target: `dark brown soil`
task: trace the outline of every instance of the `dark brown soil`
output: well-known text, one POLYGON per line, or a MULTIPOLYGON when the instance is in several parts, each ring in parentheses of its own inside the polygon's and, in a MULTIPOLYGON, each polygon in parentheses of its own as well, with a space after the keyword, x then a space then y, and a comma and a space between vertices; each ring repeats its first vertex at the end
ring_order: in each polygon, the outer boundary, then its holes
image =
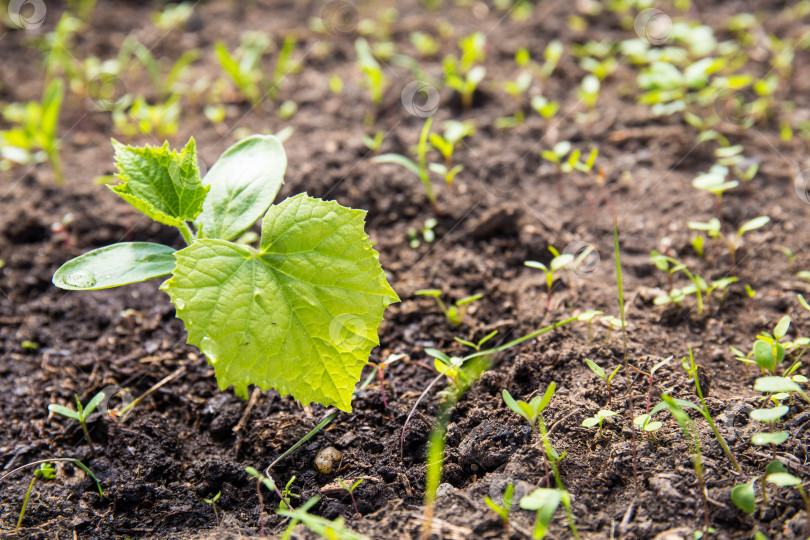
MULTIPOLYGON (((187 103, 174 147, 193 135, 207 165, 234 141, 233 129, 274 132, 291 125, 295 131, 285 145, 290 163, 280 198, 303 191, 368 211, 367 230, 402 302, 388 309, 372 362, 400 352, 408 356, 386 371, 387 410, 376 383, 356 393, 351 414, 341 413, 333 423, 272 470, 281 485, 294 475, 295 505, 317 494, 323 498, 312 511, 374 538, 416 538, 422 528, 426 440, 440 399, 435 388, 413 416, 399 455, 400 430, 415 400, 435 375, 424 347, 463 354, 453 335, 474 340, 497 328, 499 344, 589 308, 618 316, 611 213, 604 190, 580 177, 564 180, 538 154, 561 139, 600 149, 599 160, 619 223, 625 295, 628 305, 627 355, 641 370, 672 354, 676 359, 656 374, 654 393, 671 389, 674 396, 697 400, 680 362, 690 346, 712 384, 708 405, 748 477, 762 473, 771 454, 751 445, 754 371, 734 360, 728 345, 746 350, 786 312, 794 318, 790 336, 810 335, 810 314, 799 308, 795 294, 810 292, 794 271, 810 267, 810 207, 793 193, 793 176, 804 167, 807 145, 798 137, 783 143, 773 121, 748 130, 726 123, 726 135, 762 164, 750 189, 738 189, 724 197, 723 218, 732 226, 766 213, 773 223, 747 237, 737 257, 740 282, 698 315, 690 298, 680 310, 653 306, 654 288, 666 288, 666 277, 649 263, 649 250, 667 248, 703 276, 717 278, 731 273, 724 251, 717 261, 699 259, 690 246, 689 220, 711 218, 713 200, 691 188, 690 180, 713 164, 712 144, 694 146, 695 130, 673 118, 657 118, 633 98, 635 73, 625 65, 603 84, 595 122, 574 121, 583 110, 574 90, 584 73, 568 54, 542 93, 561 102, 559 117, 548 123, 532 112, 523 125, 511 130, 494 129, 494 119, 515 112, 514 98, 487 86, 468 112, 444 89, 436 119, 472 119, 478 130, 454 156, 464 167, 453 192, 437 187, 442 206, 435 243, 409 248, 406 232, 434 215, 419 183, 402 168, 372 164, 362 139, 365 114, 376 114, 375 128, 387 132, 382 151, 407 153, 423 124, 401 107, 400 92, 413 77, 400 67, 385 68, 393 83, 377 111, 370 104, 355 62, 354 35, 327 35, 328 51, 312 47, 322 38, 307 29, 307 19, 320 14, 323 4, 259 1, 198 3, 190 30, 164 36, 148 20, 155 7, 134 2, 99 2, 90 30, 81 34, 75 48, 81 55, 113 56, 126 34, 133 33, 159 57, 177 58, 184 49, 200 47, 204 57, 193 66, 195 78, 219 76, 211 45, 221 38, 233 48, 244 29, 297 34, 302 70, 283 81, 281 99, 295 99, 300 109, 289 122, 279 120, 271 103, 257 111, 233 98, 224 126, 212 126, 202 114, 202 103, 187 103), (550 313, 545 313, 545 277, 522 264, 528 259, 549 261, 549 244, 561 249, 575 240, 594 244, 602 261, 591 274, 563 276, 556 284, 550 313), (452 299, 483 292, 458 330, 449 326, 430 299, 412 296, 415 289, 439 287, 452 299), (330 444, 343 453, 339 467, 330 476, 315 472, 314 454, 330 444), (337 477, 366 479, 354 492, 362 519, 356 519, 348 494, 335 488, 337 477), (342 94, 331 94, 327 81, 333 72, 345 81, 342 94), (793 269, 780 249, 784 245, 798 255, 793 269), (758 294, 748 299, 742 285, 749 283, 758 294)), ((197 349, 185 344, 186 333, 158 282, 88 293, 68 293, 51 286, 52 273, 64 261, 90 249, 127 239, 182 245, 177 233, 147 220, 92 179, 113 172, 110 113, 92 112, 86 99, 71 95, 60 119, 67 187, 56 189, 46 164, 0 172, 0 353, 0 474, 31 461, 59 456, 82 459, 103 482, 104 498, 80 469, 60 464, 55 481, 37 484, 19 535, 13 533, 31 469, 8 478, 0 488, 0 538, 242 538, 258 535, 263 518, 268 536, 278 535, 287 522, 273 513, 278 498, 264 491, 265 516, 260 517, 255 481, 244 472, 246 465, 262 470, 329 414, 319 405, 307 410, 272 391, 262 393, 243 430, 234 432, 247 404, 218 390, 213 372, 197 349), (89 428, 100 455, 93 457, 79 427, 47 412, 48 403, 70 404, 75 392, 84 402, 110 384, 125 387, 136 397, 182 366, 186 371, 141 402, 123 425, 93 415, 89 428), (219 525, 205 499, 219 493, 219 525), (66 234, 52 230, 68 213, 73 217, 66 234), (40 345, 36 351, 22 347, 24 340, 40 345)), ((704 523, 701 500, 687 445, 677 425, 668 419, 654 439, 637 439, 637 474, 626 420, 627 378, 615 378, 613 408, 622 415, 607 421, 603 438, 580 422, 607 405, 607 393, 584 364, 585 357, 612 368, 624 359, 621 334, 597 324, 590 345, 587 326, 578 322, 503 353, 458 404, 448 430, 446 459, 434 525, 434 538, 501 538, 504 530, 483 497, 498 498, 509 481, 521 495, 545 484, 542 455, 528 427, 502 404, 502 388, 527 401, 555 381, 559 390, 544 415, 556 450, 567 453, 560 469, 583 538, 649 538, 676 528, 668 538, 685 538, 704 523)), ((445 7, 430 13, 417 1, 402 2, 390 38, 404 54, 418 56, 409 39, 410 30, 435 31, 442 21, 451 21, 458 35, 487 31, 487 79, 515 78, 514 51, 526 46, 537 59, 552 38, 570 42, 634 37, 609 13, 593 18, 586 34, 565 27, 575 2, 542 2, 528 22, 516 22, 494 8, 445 7)), ((740 481, 703 420, 694 419, 700 430, 711 522, 719 538, 750 538, 757 529, 771 538, 802 538, 807 514, 796 491, 774 489, 770 502, 748 517, 730 502, 730 489, 740 481)), ((42 84, 40 54, 25 43, 53 27, 60 10, 52 8, 41 30, 7 32, 0 40, 3 56, 1 101, 36 100, 42 84)), ((768 13, 766 29, 782 37, 800 35, 808 21, 787 19, 778 6, 752 1, 693 7, 690 16, 721 29, 730 15, 747 11, 768 13)), ((775 452, 795 474, 807 479, 807 406, 796 401, 784 424, 793 436, 775 452)), ((778 94, 807 113, 808 53, 798 48, 791 80, 778 94)), ((511 537, 524 539, 532 530, 534 514, 515 509, 511 537)), ((633 378, 633 414, 642 414, 646 401, 646 379, 633 378)), ((125 79, 128 91, 151 94, 143 73, 125 79)), ((550 535, 569 537, 564 514, 559 509, 550 535)), ((440 58, 421 60, 432 75, 441 74, 440 58)), ((362 18, 381 12, 378 4, 359 5, 362 18)), ((446 40, 442 52, 455 51, 454 40, 446 40)), ((157 143, 145 136, 129 142, 157 143)))

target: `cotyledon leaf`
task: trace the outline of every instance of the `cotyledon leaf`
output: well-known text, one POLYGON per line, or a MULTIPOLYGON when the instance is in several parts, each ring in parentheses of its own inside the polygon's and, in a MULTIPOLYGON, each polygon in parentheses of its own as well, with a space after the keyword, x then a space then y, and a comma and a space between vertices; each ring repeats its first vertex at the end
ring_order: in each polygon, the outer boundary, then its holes
POLYGON ((83 254, 63 264, 55 273, 52 280, 57 287, 69 290, 93 290, 110 288, 170 275, 175 267, 174 249, 164 245, 145 242, 126 242, 103 247, 83 254))
POLYGON ((220 389, 232 384, 237 388, 253 383, 264 389, 275 388, 283 395, 290 394, 305 404, 313 401, 350 411, 352 393, 372 348, 379 344, 377 330, 386 307, 399 299, 387 282, 375 251, 363 229, 365 212, 300 194, 271 207, 262 220, 261 249, 217 239, 199 239, 177 253, 173 277, 161 285, 177 307, 177 316, 185 322, 189 343, 199 346, 214 367, 220 389))

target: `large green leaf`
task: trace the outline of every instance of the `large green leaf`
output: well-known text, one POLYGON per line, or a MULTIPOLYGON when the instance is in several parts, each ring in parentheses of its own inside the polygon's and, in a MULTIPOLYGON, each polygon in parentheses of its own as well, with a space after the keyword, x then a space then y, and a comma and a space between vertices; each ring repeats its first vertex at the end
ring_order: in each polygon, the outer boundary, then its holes
POLYGON ((109 288, 143 281, 172 274, 175 264, 174 249, 165 245, 143 242, 128 242, 115 244, 90 251, 63 264, 55 273, 52 280, 53 284, 63 289, 72 290, 93 290, 109 288))
POLYGON ((273 135, 253 135, 240 141, 226 150, 203 179, 203 184, 210 187, 210 191, 204 203, 202 212, 196 220, 202 237, 230 240, 238 237, 262 217, 273 202, 282 184, 287 163, 286 154, 280 141, 273 135))
POLYGON ((387 283, 384 273, 363 229, 365 213, 301 194, 272 206, 263 219, 260 249, 216 239, 199 239, 176 254, 177 262, 173 277, 161 286, 170 295, 189 334, 188 341, 200 347, 214 367, 220 388, 233 384, 238 389, 252 383, 264 389, 275 388, 283 395, 290 394, 304 403, 314 401, 349 411, 354 387, 373 347, 379 344, 377 329, 382 320, 384 309, 399 298, 387 283))
POLYGON ((192 137, 182 151, 170 150, 167 142, 161 147, 146 146, 139 148, 123 145, 117 141, 113 141, 118 172, 117 177, 122 181, 118 184, 109 186, 111 190, 151 218, 167 225, 178 227, 196 218, 200 213, 209 188, 201 183, 197 162, 195 143, 192 137))

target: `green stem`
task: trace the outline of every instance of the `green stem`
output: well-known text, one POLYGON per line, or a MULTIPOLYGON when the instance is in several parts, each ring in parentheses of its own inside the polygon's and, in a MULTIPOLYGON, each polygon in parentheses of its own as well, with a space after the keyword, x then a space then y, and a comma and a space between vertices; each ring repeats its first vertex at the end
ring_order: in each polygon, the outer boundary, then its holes
POLYGON ((80 423, 81 427, 91 451, 92 457, 98 457, 94 448, 94 446, 89 434, 89 431, 86 425, 85 421, 81 420, 80 423))
POLYGON ((498 347, 493 350, 483 351, 483 353, 497 352, 501 352, 514 346, 524 342, 556 328, 577 320, 577 317, 571 317, 571 318, 563 320, 546 327, 540 329, 525 336, 516 339, 498 347))
POLYGON ((427 148, 427 140, 432 125, 433 117, 428 117, 426 120, 421 132, 418 147, 420 178, 425 188, 427 196, 430 202, 437 214, 441 214, 430 180, 427 168, 426 158, 427 148))
POLYGON ((36 475, 31 481, 28 487, 23 503, 18 519, 15 530, 15 534, 17 534, 21 526, 22 521, 25 515, 30 497, 34 484, 36 481, 36 475))
POLYGON ((47 153, 47 155, 54 173, 54 181, 57 186, 62 187, 64 186, 64 178, 62 169, 61 158, 55 143, 47 153))
POLYGON ((187 245, 192 243, 194 240, 194 235, 187 223, 183 222, 182 225, 177 227, 182 235, 187 245))
POLYGON ((575 540, 579 540, 579 536, 577 531, 575 522, 570 503, 570 498, 566 496, 566 493, 560 477, 556 458, 549 440, 546 427, 542 415, 538 416, 538 423, 542 439, 547 460, 551 467, 555 482, 558 488, 563 494, 562 500, 566 511, 569 527, 575 540))

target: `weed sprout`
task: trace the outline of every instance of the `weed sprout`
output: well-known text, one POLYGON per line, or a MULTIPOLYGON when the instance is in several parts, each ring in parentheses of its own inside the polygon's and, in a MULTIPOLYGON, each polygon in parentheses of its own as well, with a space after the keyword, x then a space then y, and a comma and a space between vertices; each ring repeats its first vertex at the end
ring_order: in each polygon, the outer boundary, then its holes
POLYGON ((94 446, 90 437, 86 422, 88 418, 96 409, 100 403, 104 400, 105 396, 104 392, 99 392, 88 402, 86 406, 83 406, 78 395, 74 395, 76 401, 77 411, 58 404, 50 404, 47 409, 53 413, 75 420, 79 423, 94 457, 97 457, 94 446))
POLYGON ((612 380, 621 368, 621 364, 616 367, 609 375, 598 365, 586 357, 585 362, 589 369, 595 373, 598 377, 604 381, 608 392, 608 407, 610 407, 612 402, 612 397, 611 384, 612 380))
MULTIPOLYGON (((589 428, 598 425, 599 429, 599 436, 604 438, 603 429, 603 423, 604 419, 614 416, 618 413, 610 410, 599 410, 593 417, 589 417, 584 419, 581 425, 589 428)), ((622 366, 618 366, 616 372, 617 370, 622 366)))
POLYGON ((448 308, 440 297, 443 292, 439 289, 420 289, 413 293, 418 296, 426 296, 435 298, 437 304, 441 311, 448 321, 453 327, 457 327, 462 324, 467 310, 470 304, 483 298, 483 294, 477 294, 460 299, 448 308))

